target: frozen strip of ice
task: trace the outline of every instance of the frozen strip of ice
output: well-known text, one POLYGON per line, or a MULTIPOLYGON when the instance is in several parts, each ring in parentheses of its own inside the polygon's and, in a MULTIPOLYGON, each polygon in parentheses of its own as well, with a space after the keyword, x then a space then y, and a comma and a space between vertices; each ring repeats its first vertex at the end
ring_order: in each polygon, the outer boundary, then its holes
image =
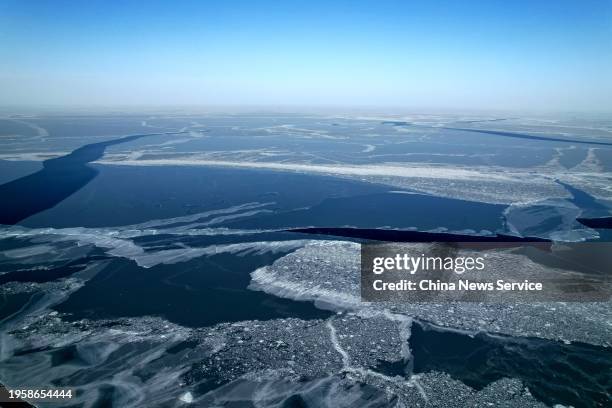
POLYGON ((4 153, 0 154, 0 160, 13 161, 43 161, 64 156, 70 153, 65 151, 50 151, 48 152, 33 152, 21 153, 17 152, 13 153, 4 153))
POLYGON ((50 252, 54 250, 53 246, 47 245, 35 245, 22 248, 14 249, 10 250, 0 251, 0 257, 12 258, 13 259, 26 258, 50 252))
POLYGON ((189 261, 189 260, 203 256, 211 256, 224 253, 237 254, 252 254, 275 253, 280 253, 290 251, 304 246, 307 241, 303 240, 292 240, 290 241, 252 242, 244 243, 218 245, 214 245, 200 248, 193 248, 189 247, 176 249, 161 250, 156 252, 147 252, 131 257, 138 265, 144 268, 149 268, 161 264, 172 264, 189 261))
POLYGON ((483 171, 476 168, 469 168, 434 166, 421 166, 410 164, 395 165, 391 164, 369 165, 345 165, 339 166, 308 164, 263 162, 238 162, 214 160, 201 160, 185 158, 185 160, 179 159, 159 159, 111 162, 99 161, 99 163, 108 164, 153 166, 174 165, 193 165, 243 168, 259 168, 275 170, 296 171, 300 172, 333 174, 363 176, 389 176, 442 179, 475 180, 482 180, 517 181, 517 174, 509 171, 483 171))
POLYGON ((49 137, 49 134, 47 130, 40 126, 35 123, 23 120, 19 120, 14 118, 9 119, 15 122, 22 124, 31 128, 36 131, 37 135, 37 138, 41 140, 40 141, 44 142, 47 137, 49 137))
POLYGON ((603 172, 603 167, 601 163, 595 154, 596 148, 589 148, 587 155, 584 160, 572 169, 575 172, 590 172, 599 173, 603 172))
POLYGON ((211 216, 235 213, 240 211, 251 210, 268 206, 275 204, 270 202, 266 203, 250 202, 252 203, 247 203, 220 209, 207 211, 184 216, 149 221, 137 224, 127 225, 122 229, 140 229, 161 227, 174 224, 194 222, 211 216))
POLYGON ((371 165, 330 165, 277 162, 211 160, 206 156, 200 157, 196 155, 182 158, 168 159, 127 160, 114 161, 103 160, 98 163, 118 165, 151 166, 178 165, 227 167, 286 171, 344 177, 419 191, 439 196, 494 203, 509 203, 554 197, 565 198, 569 195, 563 188, 555 183, 555 173, 547 174, 540 169, 530 170, 510 169, 492 166, 470 167, 462 167, 446 165, 433 165, 425 166, 418 164, 406 163, 398 164, 390 163, 371 165))

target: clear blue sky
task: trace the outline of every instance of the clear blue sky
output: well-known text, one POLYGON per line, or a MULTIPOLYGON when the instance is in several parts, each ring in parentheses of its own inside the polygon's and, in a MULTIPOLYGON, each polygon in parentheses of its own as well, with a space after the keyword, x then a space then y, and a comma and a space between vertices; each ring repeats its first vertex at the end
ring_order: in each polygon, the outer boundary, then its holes
POLYGON ((455 1, 234 1, 12 1, 0 0, 0 105, 128 105, 141 104, 164 105, 327 105, 398 106, 424 108, 556 110, 612 110, 612 1, 553 0, 455 1))

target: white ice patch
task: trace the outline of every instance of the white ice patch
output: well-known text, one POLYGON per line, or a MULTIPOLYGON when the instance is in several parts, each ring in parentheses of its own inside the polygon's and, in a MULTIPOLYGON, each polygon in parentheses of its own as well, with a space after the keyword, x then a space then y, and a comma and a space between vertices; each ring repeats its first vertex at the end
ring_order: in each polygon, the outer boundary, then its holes
POLYGON ((200 248, 193 248, 189 247, 176 249, 163 250, 155 252, 147 252, 131 258, 140 266, 144 268, 149 268, 161 264, 172 264, 184 262, 203 256, 212 256, 225 253, 242 255, 251 254, 259 255, 266 253, 278 253, 290 251, 303 246, 308 241, 302 240, 293 240, 289 241, 254 242, 218 245, 214 245, 200 248))
MULTIPOLYGON (((163 219, 157 220, 153 220, 141 223, 124 226, 122 229, 143 229, 165 227, 173 224, 186 223, 191 223, 214 216, 237 213, 241 211, 258 209, 275 204, 273 203, 262 203, 252 202, 220 209, 212 210, 189 215, 163 219)), ((208 225, 212 224, 210 221, 208 225)))
POLYGON ((189 404, 193 403, 194 399, 192 393, 190 392, 186 392, 178 399, 183 402, 189 404))
MULTIPOLYGON (((569 341, 579 341, 592 344, 607 344, 612 335, 612 328, 609 324, 610 303, 581 303, 577 302, 523 303, 509 304, 452 302, 437 304, 430 303, 368 302, 360 301, 360 247, 356 243, 337 241, 311 241, 301 248, 277 260, 271 265, 255 270, 251 275, 250 289, 259 290, 284 298, 313 301, 319 308, 377 314, 391 309, 395 314, 418 318, 441 326, 471 331, 484 331, 501 333, 514 336, 530 336, 569 341)), ((534 276, 558 275, 562 271, 539 264, 520 254, 503 250, 487 253, 487 263, 491 270, 512 268, 517 280, 530 279, 534 276)), ((415 246, 415 253, 423 253, 423 244, 406 244, 415 246)))
POLYGON ((376 148, 376 146, 371 144, 368 144, 364 145, 364 150, 363 148, 362 153, 368 153, 374 151, 376 148))
POLYGON ((193 166, 208 166, 274 170, 344 177, 402 188, 407 188, 438 196, 491 203, 510 203, 520 201, 528 201, 553 197, 565 198, 569 195, 563 188, 554 182, 554 177, 544 174, 540 171, 501 168, 492 166, 464 167, 445 165, 429 165, 401 163, 390 163, 371 165, 329 165, 279 162, 240 161, 212 160, 205 153, 169 159, 125 160, 115 161, 103 160, 98 163, 140 166, 188 165, 193 166))
POLYGON ((333 241, 309 241, 300 249, 278 260, 274 264, 257 269, 251 275, 252 279, 249 289, 263 291, 281 297, 299 300, 313 300, 318 307, 335 310, 358 309, 362 307, 359 294, 359 281, 345 271, 353 271, 359 268, 359 244, 351 242, 333 241), (338 290, 338 284, 343 285, 342 290, 338 290))
POLYGON ((50 152, 30 152, 24 153, 20 152, 10 153, 6 153, 0 154, 0 160, 13 161, 43 161, 64 156, 70 153, 66 151, 56 152, 50 152))

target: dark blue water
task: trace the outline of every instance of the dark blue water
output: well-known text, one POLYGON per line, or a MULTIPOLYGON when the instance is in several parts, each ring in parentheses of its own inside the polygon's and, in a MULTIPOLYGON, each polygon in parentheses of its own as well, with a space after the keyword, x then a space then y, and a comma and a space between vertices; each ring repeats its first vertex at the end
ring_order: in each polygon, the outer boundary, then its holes
POLYGON ((317 309, 311 302, 298 302, 246 289, 250 281, 250 274, 255 268, 268 265, 284 254, 244 255, 221 254, 209 257, 203 257, 178 264, 160 265, 144 270, 130 261, 116 260, 65 301, 54 308, 59 312, 68 313, 66 320, 101 319, 155 315, 184 326, 195 327, 210 326, 218 323, 251 320, 265 320, 287 317, 296 317, 304 319, 325 318, 330 316, 330 312, 317 309))
POLYGON ((503 228, 503 211, 507 206, 482 203, 417 194, 385 193, 371 194, 337 198, 327 198, 320 203, 308 208, 255 217, 248 220, 234 222, 229 225, 241 228, 268 228, 281 226, 291 228, 314 226, 327 227, 337 227, 350 226, 364 228, 385 227, 401 229, 413 227, 423 231, 441 227, 456 231, 463 230, 467 227, 477 232, 483 230, 495 231, 503 228))
POLYGON ((0 224, 15 224, 33 215, 58 204, 90 182, 97 174, 97 170, 86 164, 102 157, 106 148, 113 145, 127 142, 141 138, 148 135, 134 135, 108 141, 86 145, 77 149, 65 156, 47 160, 43 162, 43 169, 24 177, 11 181, 0 186, 0 196, 4 198, 0 202, 0 224))
POLYGON ((40 162, 30 161, 12 161, 0 160, 0 185, 8 182, 25 176, 33 173, 41 169, 42 165, 40 162))
POLYGON ((387 188, 366 183, 354 182, 328 177, 269 171, 179 166, 152 167, 91 165, 99 173, 94 180, 56 206, 24 220, 21 225, 32 227, 71 227, 76 226, 95 227, 125 225, 153 220, 180 216, 252 202, 273 203, 267 208, 277 211, 287 211, 297 208, 315 205, 329 197, 344 197, 382 192, 387 188))
POLYGON ((410 347, 412 352, 414 372, 441 371, 475 389, 482 389, 490 383, 505 377, 521 379, 535 397, 548 405, 560 404, 577 407, 602 407, 609 406, 612 392, 612 350, 580 343, 565 344, 553 341, 535 338, 517 338, 479 333, 473 336, 451 331, 440 330, 426 324, 416 324, 411 327, 410 347))

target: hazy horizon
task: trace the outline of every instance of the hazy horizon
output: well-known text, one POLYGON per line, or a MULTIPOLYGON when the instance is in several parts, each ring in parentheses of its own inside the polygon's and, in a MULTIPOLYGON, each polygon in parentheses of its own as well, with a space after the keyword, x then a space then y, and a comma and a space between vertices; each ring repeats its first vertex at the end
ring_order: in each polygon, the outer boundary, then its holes
POLYGON ((476 1, 467 3, 423 2, 364 2, 258 3, 238 2, 122 3, 90 2, 86 4, 1 1, 0 6, 0 105, 4 107, 28 106, 104 108, 109 107, 218 107, 292 109, 299 107, 323 109, 389 109, 471 111, 607 112, 612 102, 612 1, 597 1, 586 3, 569 1, 519 2, 476 1))

